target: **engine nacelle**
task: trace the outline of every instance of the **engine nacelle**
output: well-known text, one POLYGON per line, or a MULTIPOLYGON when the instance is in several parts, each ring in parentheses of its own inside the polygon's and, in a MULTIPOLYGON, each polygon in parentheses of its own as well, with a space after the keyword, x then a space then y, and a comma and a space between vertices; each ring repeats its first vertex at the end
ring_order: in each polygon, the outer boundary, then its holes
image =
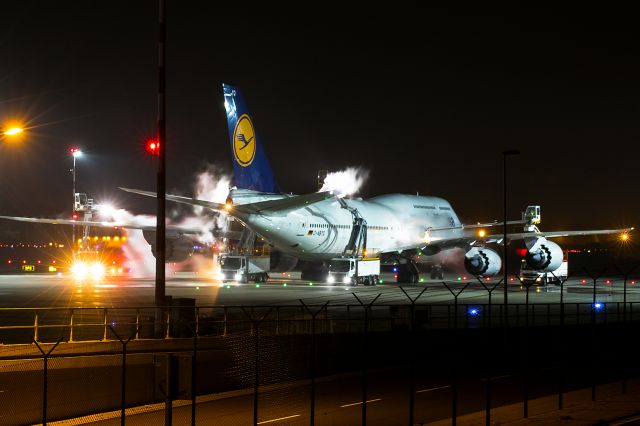
MULTIPOLYGON (((165 246, 165 262, 181 262, 186 260, 194 253, 194 242, 192 238, 178 234, 172 234, 167 231, 165 246)), ((156 256, 156 231, 143 231, 144 239, 150 244, 153 255, 156 256)))
POLYGON ((530 248, 528 243, 527 245, 529 249, 525 258, 528 265, 534 269, 543 272, 549 272, 557 270, 561 266, 563 259, 563 251, 559 245, 544 238, 537 238, 530 248))
POLYGON ((474 247, 465 254, 464 267, 471 274, 476 276, 489 277, 498 274, 501 268, 501 259, 498 253, 488 248, 482 248, 474 247))

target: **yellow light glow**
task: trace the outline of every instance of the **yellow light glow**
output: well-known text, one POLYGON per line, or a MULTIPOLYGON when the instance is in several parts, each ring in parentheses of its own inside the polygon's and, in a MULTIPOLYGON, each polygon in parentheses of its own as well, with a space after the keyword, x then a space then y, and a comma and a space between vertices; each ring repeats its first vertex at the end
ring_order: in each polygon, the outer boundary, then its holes
POLYGON ((480 229, 478 232, 478 236, 481 238, 484 238, 486 235, 486 231, 484 229, 480 229))
POLYGON ((225 202, 224 209, 228 211, 232 209, 232 204, 228 202, 226 204, 225 202))
POLYGON ((620 238, 622 241, 626 241, 629 240, 629 234, 627 233, 622 233, 620 237, 620 238))
POLYGON ((4 133, 4 135, 9 136, 13 136, 21 133, 25 130, 23 128, 19 127, 14 127, 7 129, 4 133))

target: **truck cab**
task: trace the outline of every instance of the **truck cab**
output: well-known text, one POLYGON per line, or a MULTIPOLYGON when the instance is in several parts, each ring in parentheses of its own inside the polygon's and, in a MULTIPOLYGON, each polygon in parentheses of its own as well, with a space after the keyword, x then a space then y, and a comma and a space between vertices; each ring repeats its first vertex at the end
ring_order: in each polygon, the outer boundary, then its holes
POLYGON ((245 283, 252 281, 259 283, 267 281, 270 264, 270 256, 255 256, 244 254, 224 254, 219 257, 220 270, 219 277, 222 282, 233 281, 241 283, 245 283))
POLYGON ((327 282, 331 284, 335 283, 339 283, 356 285, 361 283, 365 285, 374 285, 379 282, 380 266, 380 258, 365 258, 361 259, 351 258, 334 258, 329 263, 327 282))

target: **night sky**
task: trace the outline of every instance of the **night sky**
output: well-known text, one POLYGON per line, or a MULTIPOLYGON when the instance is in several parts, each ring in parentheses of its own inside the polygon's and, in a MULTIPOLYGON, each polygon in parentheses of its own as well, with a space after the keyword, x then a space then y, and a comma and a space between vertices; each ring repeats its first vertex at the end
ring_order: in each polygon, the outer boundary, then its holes
MULTIPOLYGON (((523 154, 510 158, 510 218, 517 218, 527 204, 542 204, 543 229, 583 229, 638 225, 638 181, 640 73, 637 24, 626 20, 631 11, 615 11, 610 19, 596 9, 586 18, 549 9, 487 10, 429 9, 370 10, 330 8, 313 11, 233 9, 218 2, 168 2, 167 94, 167 189, 174 194, 192 195, 195 174, 211 164, 230 174, 231 162, 221 87, 222 81, 242 88, 253 115, 254 123, 283 190, 303 194, 316 190, 316 170, 363 166, 371 174, 360 195, 366 197, 397 191, 446 197, 465 223, 502 218, 502 150, 516 148, 523 154)), ((70 216, 72 159, 68 149, 75 144, 88 154, 77 162, 78 190, 140 213, 154 213, 155 202, 118 191, 117 186, 155 190, 155 162, 144 150, 144 141, 155 134, 157 102, 157 3, 149 0, 96 2, 62 1, 3 2, 0 23, 0 123, 17 116, 26 120, 30 129, 21 143, 0 142, 0 214, 43 217, 70 216)), ((0 222, 0 240, 30 239, 44 228, 0 222)))

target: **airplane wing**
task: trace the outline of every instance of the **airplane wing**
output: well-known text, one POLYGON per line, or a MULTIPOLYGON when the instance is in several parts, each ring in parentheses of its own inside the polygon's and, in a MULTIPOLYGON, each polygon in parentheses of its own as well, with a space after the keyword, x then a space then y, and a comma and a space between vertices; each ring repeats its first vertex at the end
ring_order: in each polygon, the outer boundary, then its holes
MULTIPOLYGON (((175 202, 208 208, 215 211, 224 212, 233 216, 241 216, 251 214, 267 214, 276 215, 283 214, 289 211, 304 207, 335 196, 330 192, 317 192, 304 195, 290 196, 278 199, 245 204, 235 204, 231 206, 187 197, 167 194, 165 196, 167 200, 175 202)), ((157 197, 156 192, 119 187, 124 191, 141 195, 152 197, 157 197)))
MULTIPOLYGON (((144 225, 133 223, 110 221, 89 221, 62 219, 36 218, 24 217, 0 216, 0 219, 10 220, 24 222, 45 224, 64 225, 87 226, 106 228, 115 228, 136 229, 146 231, 156 231, 156 225, 144 225)), ((198 228, 175 225, 167 225, 166 229, 182 234, 187 234, 194 235, 202 233, 202 228, 198 228)), ((213 232, 214 236, 239 239, 239 232, 218 230, 213 232)))
MULTIPOLYGON (((464 246, 477 243, 495 243, 502 244, 504 238, 504 234, 494 234, 481 237, 474 233, 467 233, 451 237, 441 231, 452 230, 461 228, 439 228, 441 229, 431 229, 426 238, 421 242, 397 248, 397 252, 412 250, 425 249, 429 247, 436 247, 442 249, 447 249, 464 246)), ((628 228, 599 230, 554 231, 550 231, 507 233, 507 241, 520 240, 527 240, 531 238, 549 238, 569 236, 579 236, 600 235, 623 234, 627 233, 635 229, 633 226, 628 228)))

